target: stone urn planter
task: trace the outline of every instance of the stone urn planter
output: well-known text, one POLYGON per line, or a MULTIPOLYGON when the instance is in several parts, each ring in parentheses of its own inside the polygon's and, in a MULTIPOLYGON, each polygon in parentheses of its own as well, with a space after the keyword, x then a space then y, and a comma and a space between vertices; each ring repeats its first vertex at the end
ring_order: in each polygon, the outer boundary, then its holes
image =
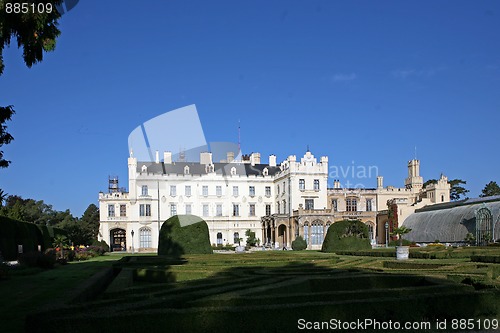
POLYGON ((409 246, 397 246, 396 249, 396 259, 399 260, 407 260, 409 257, 409 246))
POLYGON ((413 230, 405 227, 406 226, 402 226, 398 228, 395 228, 391 234, 393 235, 397 235, 399 239, 399 246, 396 247, 396 259, 399 260, 407 260, 409 257, 409 246, 403 246, 403 238, 402 236, 412 231, 410 230, 413 230))

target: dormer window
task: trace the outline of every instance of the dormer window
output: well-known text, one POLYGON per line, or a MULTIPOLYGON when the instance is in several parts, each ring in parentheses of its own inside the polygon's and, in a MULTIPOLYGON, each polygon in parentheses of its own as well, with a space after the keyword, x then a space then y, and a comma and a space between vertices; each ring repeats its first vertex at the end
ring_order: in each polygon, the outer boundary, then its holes
POLYGON ((209 173, 214 172, 214 166, 213 164, 209 164, 207 165, 206 166, 206 172, 209 173))
POLYGON ((264 176, 268 176, 268 168, 264 168, 263 173, 264 176))
POLYGON ((234 167, 232 167, 230 173, 231 171, 231 175, 234 176, 236 175, 236 168, 234 167))
POLYGON ((184 168, 184 175, 189 175, 190 171, 189 166, 186 165, 184 168))
POLYGON ((147 166, 145 165, 143 165, 141 169, 142 172, 147 172, 147 166))

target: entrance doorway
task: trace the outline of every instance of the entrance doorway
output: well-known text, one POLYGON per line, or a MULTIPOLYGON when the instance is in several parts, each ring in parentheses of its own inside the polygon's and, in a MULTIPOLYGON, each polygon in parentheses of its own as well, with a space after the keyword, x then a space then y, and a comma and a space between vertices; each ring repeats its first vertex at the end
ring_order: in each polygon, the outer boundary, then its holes
POLYGON ((112 229, 110 232, 110 237, 111 251, 126 251, 126 231, 123 229, 112 229))
POLYGON ((279 247, 282 248, 287 246, 287 230, 286 226, 282 224, 278 228, 278 238, 277 240, 279 244, 279 247))

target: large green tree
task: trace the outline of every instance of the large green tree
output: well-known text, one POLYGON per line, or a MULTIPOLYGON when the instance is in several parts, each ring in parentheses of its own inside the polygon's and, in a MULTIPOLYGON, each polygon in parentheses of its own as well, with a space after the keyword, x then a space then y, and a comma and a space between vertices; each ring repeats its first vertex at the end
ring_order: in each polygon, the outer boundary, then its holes
POLYGON ((486 197, 491 196, 500 195, 500 187, 495 181, 491 181, 487 184, 486 184, 482 191, 482 193, 478 196, 482 197, 486 197))
MULTIPOLYGON (((467 198, 466 194, 470 191, 461 185, 467 185, 467 182, 461 179, 453 179, 448 181, 450 185, 450 200, 455 201, 462 199, 466 199, 467 198)), ((423 185, 424 188, 428 185, 437 183, 437 179, 431 179, 426 181, 423 185)))
POLYGON ((52 10, 34 11, 29 6, 27 13, 16 13, 6 8, 7 4, 12 4, 16 2, 10 1, 0 0, 0 76, 4 71, 3 54, 3 50, 5 46, 9 46, 13 38, 16 39, 18 48, 23 48, 23 59, 26 65, 30 67, 34 64, 43 60, 43 56, 44 52, 53 51, 56 45, 56 39, 60 35, 60 31, 57 27, 61 13, 55 8, 62 4, 64 0, 27 0, 26 3, 35 3, 52 4, 52 10))
POLYGON ((83 233, 85 237, 85 244, 91 244, 93 240, 97 240, 97 235, 98 237, 100 219, 98 207, 94 204, 90 204, 87 208, 79 221, 83 233))

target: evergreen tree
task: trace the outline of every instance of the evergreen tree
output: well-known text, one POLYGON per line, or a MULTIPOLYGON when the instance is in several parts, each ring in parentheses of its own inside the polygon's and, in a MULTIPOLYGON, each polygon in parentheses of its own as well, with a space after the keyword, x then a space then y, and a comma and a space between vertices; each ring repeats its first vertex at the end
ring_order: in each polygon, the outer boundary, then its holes
POLYGON ((500 195, 500 187, 495 181, 491 181, 487 184, 486 184, 482 191, 482 194, 478 195, 481 197, 486 197, 491 196, 500 195))

